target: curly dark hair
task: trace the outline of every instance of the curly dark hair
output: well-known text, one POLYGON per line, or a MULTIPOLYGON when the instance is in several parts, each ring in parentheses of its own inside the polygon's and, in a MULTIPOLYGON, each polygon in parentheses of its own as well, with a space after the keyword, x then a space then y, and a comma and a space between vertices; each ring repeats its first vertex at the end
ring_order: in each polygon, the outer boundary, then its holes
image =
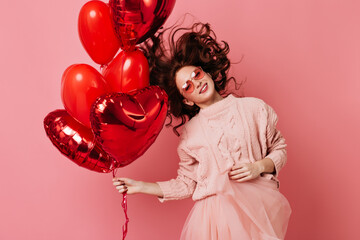
POLYGON ((214 82, 215 90, 222 96, 230 94, 225 89, 227 84, 231 79, 236 80, 232 77, 227 79, 227 74, 230 67, 230 62, 227 56, 230 50, 227 42, 222 41, 222 46, 216 39, 216 35, 208 23, 202 23, 198 22, 189 27, 183 27, 175 26, 164 29, 151 37, 140 46, 149 62, 150 76, 150 85, 157 85, 163 88, 168 95, 169 103, 169 108, 167 116, 170 118, 170 122, 165 126, 172 126, 172 115, 176 118, 181 119, 181 124, 172 127, 174 132, 179 137, 177 129, 184 124, 198 113, 200 109, 196 104, 190 106, 182 102, 184 98, 179 91, 176 85, 175 76, 178 70, 183 67, 188 65, 199 66, 206 72, 210 74, 214 82), (168 41, 169 48, 166 48, 163 39, 164 33, 169 29, 171 30, 169 34, 168 41), (177 40, 176 34, 185 31, 177 40))

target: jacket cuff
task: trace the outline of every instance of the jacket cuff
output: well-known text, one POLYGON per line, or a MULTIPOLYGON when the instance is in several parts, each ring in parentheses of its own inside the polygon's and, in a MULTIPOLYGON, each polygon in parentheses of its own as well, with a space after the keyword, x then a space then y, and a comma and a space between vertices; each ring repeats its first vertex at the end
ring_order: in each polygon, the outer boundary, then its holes
POLYGON ((170 185, 168 181, 165 181, 161 182, 155 182, 160 186, 160 190, 161 189, 163 193, 163 197, 158 197, 158 200, 162 203, 166 201, 171 200, 168 196, 170 196, 171 190, 171 189, 170 185))
POLYGON ((275 169, 273 173, 270 174, 272 174, 276 177, 278 177, 280 169, 282 168, 284 161, 282 158, 283 156, 283 154, 281 154, 277 151, 274 151, 270 153, 264 158, 268 158, 272 160, 274 164, 275 169))

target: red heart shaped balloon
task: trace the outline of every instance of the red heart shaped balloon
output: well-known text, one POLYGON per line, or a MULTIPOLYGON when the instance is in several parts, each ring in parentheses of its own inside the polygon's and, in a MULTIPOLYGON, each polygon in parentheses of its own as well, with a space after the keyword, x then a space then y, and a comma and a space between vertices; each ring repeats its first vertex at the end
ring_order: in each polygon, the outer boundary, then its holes
POLYGON ((95 138, 91 130, 81 124, 68 114, 66 110, 55 110, 47 115, 44 120, 44 127, 48 137, 57 149, 71 160, 80 166, 96 172, 108 173, 117 167, 113 158, 102 149, 94 140, 95 138))
POLYGON ((164 23, 172 11, 175 4, 175 0, 110 0, 109 2, 110 10, 116 33, 122 43, 122 48, 127 49, 132 48, 154 34, 164 23))
POLYGON ((97 141, 107 153, 117 160, 120 167, 126 166, 142 155, 154 142, 162 128, 167 114, 168 104, 168 97, 163 89, 157 86, 150 86, 139 90, 126 93, 112 93, 101 96, 97 100, 93 105, 90 116, 91 125, 97 141))
POLYGON ((61 98, 64 106, 68 113, 81 123, 90 128, 90 111, 92 105, 98 97, 106 93, 112 92, 108 86, 104 78, 96 69, 89 65, 85 64, 73 64, 67 68, 64 72, 62 76, 61 85, 61 98))
POLYGON ((101 1, 89 1, 81 8, 78 19, 78 31, 81 42, 83 46, 93 61, 99 64, 106 64, 111 61, 117 52, 120 46, 120 42, 114 30, 111 16, 109 6, 105 3, 101 1))
POLYGON ((118 54, 104 69, 103 67, 102 73, 105 79, 107 84, 112 91, 113 92, 121 92, 125 93, 133 90, 137 90, 149 86, 149 67, 147 58, 144 55, 141 50, 137 50, 131 51, 123 51, 118 54))

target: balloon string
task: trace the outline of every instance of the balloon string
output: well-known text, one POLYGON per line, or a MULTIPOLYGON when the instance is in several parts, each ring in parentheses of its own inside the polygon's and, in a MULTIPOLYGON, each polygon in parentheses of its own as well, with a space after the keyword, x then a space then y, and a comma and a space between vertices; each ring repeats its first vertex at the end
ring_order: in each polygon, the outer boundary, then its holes
POLYGON ((113 174, 113 178, 115 178, 116 173, 116 169, 114 168, 112 172, 113 174))
POLYGON ((125 191, 123 194, 122 208, 123 206, 125 217, 126 217, 126 221, 122 228, 123 234, 123 240, 124 240, 127 234, 128 225, 129 219, 127 215, 127 195, 125 191))
MULTIPOLYGON (((128 225, 129 219, 127 213, 127 195, 125 191, 123 194, 123 199, 121 204, 124 210, 125 217, 126 219, 125 223, 122 227, 123 236, 122 240, 125 240, 125 238, 127 234, 128 225)), ((113 171, 113 178, 115 178, 115 168, 113 171)))

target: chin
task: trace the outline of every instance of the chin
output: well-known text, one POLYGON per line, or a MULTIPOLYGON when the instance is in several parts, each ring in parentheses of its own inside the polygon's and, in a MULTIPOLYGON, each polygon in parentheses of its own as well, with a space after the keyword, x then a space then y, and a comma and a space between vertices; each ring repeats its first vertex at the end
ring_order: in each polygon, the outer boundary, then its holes
POLYGON ((208 84, 207 90, 204 92, 200 94, 200 96, 209 98, 210 96, 210 98, 214 97, 216 92, 213 86, 212 86, 208 84))
POLYGON ((199 99, 203 104, 213 100, 215 97, 215 91, 211 91, 209 88, 207 91, 199 95, 200 97, 200 99, 199 99))

